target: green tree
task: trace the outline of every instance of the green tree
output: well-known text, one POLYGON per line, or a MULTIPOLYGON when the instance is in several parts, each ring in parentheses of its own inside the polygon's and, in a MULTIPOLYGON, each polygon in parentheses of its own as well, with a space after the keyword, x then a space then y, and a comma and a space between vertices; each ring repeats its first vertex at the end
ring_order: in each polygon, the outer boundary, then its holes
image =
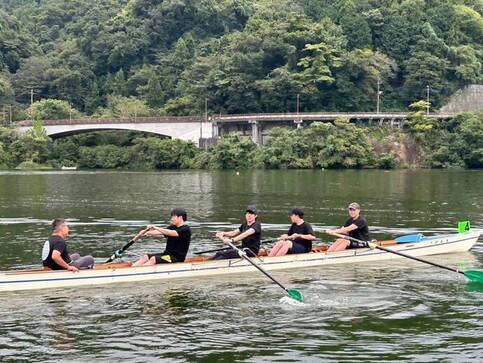
POLYGON ((256 149, 256 146, 250 138, 236 135, 232 135, 222 138, 217 145, 210 148, 207 153, 207 157, 200 159, 205 161, 206 164, 202 165, 198 164, 199 167, 206 167, 214 169, 243 169, 252 168, 254 165, 254 161, 256 149))
POLYGON ((46 100, 37 101, 32 105, 33 109, 34 118, 41 120, 50 120, 63 119, 76 118, 80 117, 80 113, 76 110, 70 106, 70 104, 66 101, 54 99, 44 99, 46 100))

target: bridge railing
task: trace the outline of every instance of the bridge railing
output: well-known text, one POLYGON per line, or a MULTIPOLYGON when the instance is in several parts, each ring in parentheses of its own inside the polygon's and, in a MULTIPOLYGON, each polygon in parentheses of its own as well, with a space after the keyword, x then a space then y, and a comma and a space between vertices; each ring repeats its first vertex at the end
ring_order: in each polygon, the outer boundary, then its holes
MULTIPOLYGON (((236 122, 252 120, 266 121, 279 120, 333 120, 337 118, 362 119, 405 119, 411 114, 407 112, 392 112, 382 113, 360 112, 311 112, 309 113, 281 113, 259 114, 236 114, 212 116, 208 119, 215 122, 236 122)), ((427 116, 431 118, 443 119, 452 117, 456 114, 450 113, 431 113, 427 116)))
MULTIPOLYGON (((332 120, 342 117, 352 119, 404 119, 408 117, 410 113, 404 112, 393 112, 381 113, 359 112, 346 113, 340 112, 309 112, 305 113, 278 113, 256 114, 235 114, 212 116, 208 117, 208 121, 220 123, 258 121, 305 120, 309 121, 324 120, 332 120)), ((153 123, 186 123, 190 122, 195 123, 204 122, 205 118, 201 116, 166 116, 162 117, 134 117, 112 118, 92 118, 72 119, 42 120, 43 126, 68 125, 99 124, 153 123)), ((427 117, 439 119, 447 119, 455 116, 455 113, 430 113, 427 117)), ((28 120, 16 122, 16 126, 31 126, 32 122, 28 120)))
MULTIPOLYGON (((135 117, 113 118, 93 118, 71 119, 43 120, 41 121, 44 126, 67 125, 99 124, 114 124, 137 123, 184 123, 189 122, 198 123, 204 121, 204 117, 194 116, 168 116, 164 117, 135 117)), ((17 126, 32 126, 32 120, 24 120, 16 123, 17 126)))

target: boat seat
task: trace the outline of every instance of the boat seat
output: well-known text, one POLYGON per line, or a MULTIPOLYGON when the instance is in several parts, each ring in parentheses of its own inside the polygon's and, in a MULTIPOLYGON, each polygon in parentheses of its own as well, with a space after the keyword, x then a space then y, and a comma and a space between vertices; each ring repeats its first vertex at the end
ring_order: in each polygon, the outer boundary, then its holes
POLYGON ((264 249, 260 249, 258 253, 259 258, 260 257, 263 257, 268 256, 268 251, 264 249))
POLYGON ((192 257, 187 257, 184 262, 187 263, 199 262, 203 262, 209 260, 205 257, 201 256, 194 256, 192 257))
POLYGON ((396 240, 387 240, 383 241, 379 241, 376 243, 380 246, 385 246, 394 245, 398 244, 396 240))
POLYGON ((310 251, 316 253, 324 252, 328 250, 328 246, 324 245, 320 246, 313 246, 312 250, 310 251))
POLYGON ((121 262, 119 263, 110 263, 94 265, 93 269, 96 270, 104 270, 111 269, 122 268, 131 267, 132 263, 133 262, 121 262))

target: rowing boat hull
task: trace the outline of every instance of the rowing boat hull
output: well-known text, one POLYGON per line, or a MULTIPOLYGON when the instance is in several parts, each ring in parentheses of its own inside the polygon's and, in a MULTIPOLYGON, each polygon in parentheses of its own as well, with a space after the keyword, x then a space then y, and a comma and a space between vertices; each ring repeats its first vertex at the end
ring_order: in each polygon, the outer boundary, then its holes
MULTIPOLYGON (((193 278, 207 276, 226 275, 224 274, 255 272, 255 268, 244 259, 234 259, 230 260, 223 260, 169 264, 141 267, 129 267, 124 264, 112 264, 101 269, 83 270, 75 273, 66 271, 16 271, 0 273, 0 291, 14 291, 38 289, 70 287, 99 285, 115 283, 148 281, 155 280, 166 280, 180 278, 193 278)), ((269 271, 288 269, 298 269, 339 264, 348 264, 389 260, 402 257, 376 249, 361 248, 332 253, 321 252, 282 256, 278 257, 259 257, 255 261, 269 271)), ((470 250, 479 238, 480 231, 472 231, 462 234, 445 235, 429 237, 420 242, 409 244, 400 244, 389 247, 394 250, 402 252, 411 256, 425 256, 430 255, 463 252, 470 250)))

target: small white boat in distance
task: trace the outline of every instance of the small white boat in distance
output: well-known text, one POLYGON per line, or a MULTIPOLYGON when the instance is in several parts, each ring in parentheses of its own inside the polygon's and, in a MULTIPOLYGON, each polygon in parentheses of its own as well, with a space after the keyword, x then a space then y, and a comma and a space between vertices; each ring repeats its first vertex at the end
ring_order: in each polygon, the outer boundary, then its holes
MULTIPOLYGON (((253 266, 243 259, 217 260, 208 260, 204 257, 188 257, 184 263, 160 264, 153 266, 132 267, 130 262, 99 264, 94 269, 82 270, 78 272, 42 270, 21 270, 6 272, 0 272, 0 291, 12 291, 97 285, 117 283, 162 280, 172 280, 180 278, 191 279, 207 276, 222 275, 236 273, 258 272, 253 266)), ((297 254, 275 257, 268 257, 262 253, 254 261, 268 271, 288 269, 321 268, 327 265, 342 264, 349 264, 378 261, 382 262, 397 258, 404 258, 397 255, 376 249, 364 248, 352 249, 338 252, 326 253, 327 246, 314 248, 312 253, 297 254)), ((480 235, 480 230, 471 230, 463 233, 422 237, 418 242, 410 243, 398 243, 394 240, 380 242, 381 246, 412 256, 422 256, 463 252, 470 250, 477 241, 480 235)))
POLYGON ((77 167, 75 166, 70 167, 68 166, 63 166, 62 165, 61 170, 77 170, 77 167))

